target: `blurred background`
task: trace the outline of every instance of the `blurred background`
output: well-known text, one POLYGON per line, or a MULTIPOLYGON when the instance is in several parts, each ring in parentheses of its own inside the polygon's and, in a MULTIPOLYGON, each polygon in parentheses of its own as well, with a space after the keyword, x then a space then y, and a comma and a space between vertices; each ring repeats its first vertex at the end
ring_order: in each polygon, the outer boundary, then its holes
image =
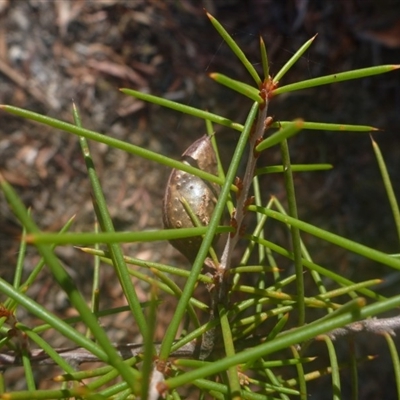
MULTIPOLYGON (((0 0, 0 103, 13 105, 71 122, 71 102, 76 102, 85 127, 178 159, 184 150, 205 132, 205 122, 122 95, 118 89, 122 87, 137 89, 217 113, 242 123, 252 103, 215 83, 207 75, 212 72, 220 72, 252 84, 248 74, 216 32, 205 15, 204 8, 220 21, 260 71, 259 34, 267 45, 271 75, 275 74, 305 41, 318 34, 312 46, 284 78, 281 85, 346 70, 400 62, 400 0, 286 0, 210 0, 44 1, 36 0, 16 1, 0 0)), ((304 131, 290 141, 292 163, 333 163, 332 171, 295 175, 300 219, 388 253, 399 253, 399 242, 368 134, 304 131)), ((72 215, 76 215, 73 231, 92 230, 94 221, 88 180, 77 137, 20 119, 2 112, 0 116, 0 170, 29 207, 41 230, 58 231, 72 215)), ((384 155, 397 195, 400 199, 400 73, 396 72, 283 95, 271 102, 270 113, 276 120, 290 120, 300 117, 308 121, 371 125, 382 129, 373 135, 384 155)), ((161 206, 165 183, 170 172, 167 168, 92 142, 92 152, 116 228, 120 230, 158 229, 162 227, 161 206)), ((314 260, 355 280, 380 277, 388 273, 342 251, 308 238, 314 260)), ((0 275, 11 282, 18 252, 20 228, 0 193, 0 275)), ((363 399, 391 399, 392 378, 382 366, 386 356, 379 350, 383 340, 376 343, 380 358, 366 366, 363 399)), ((64 317, 73 312, 49 275, 43 274, 28 294, 64 317)), ((126 253, 139 258, 187 266, 187 261, 166 242, 125 246, 126 253)), ((58 254, 86 294, 91 292, 83 284, 92 274, 92 260, 71 247, 57 249, 58 254)), ((132 341, 135 333, 134 323, 123 315, 110 321, 110 333, 115 341, 132 341)), ((113 307, 126 303, 110 267, 103 275, 102 290, 113 307)), ((239 134, 215 125, 217 140, 227 165, 239 134)), ((266 201, 272 194, 285 201, 282 176, 264 176, 261 182, 266 201)), ((279 149, 271 149, 260 157, 259 165, 280 164, 279 149)), ((158 336, 162 337, 173 303, 165 306, 165 321, 160 320, 158 336)), ((30 270, 39 259, 34 249, 29 248, 26 269, 30 270)), ((397 293, 397 276, 390 275, 386 293, 397 293)), ((144 286, 143 299, 148 297, 144 286)))

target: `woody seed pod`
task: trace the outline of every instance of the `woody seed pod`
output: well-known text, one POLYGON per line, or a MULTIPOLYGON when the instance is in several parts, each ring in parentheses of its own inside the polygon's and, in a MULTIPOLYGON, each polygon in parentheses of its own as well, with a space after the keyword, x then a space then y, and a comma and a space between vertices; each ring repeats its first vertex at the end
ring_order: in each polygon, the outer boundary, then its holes
MULTIPOLYGON (((220 192, 220 188, 217 184, 206 181, 196 176, 180 170, 173 169, 168 181, 164 197, 162 210, 164 227, 168 229, 177 228, 190 228, 195 226, 190 216, 186 210, 182 202, 185 201, 203 226, 208 225, 216 204, 218 196, 220 192)), ((193 143, 182 155, 182 161, 190 165, 212 174, 218 175, 216 156, 208 135, 205 135, 193 143)), ((202 236, 170 240, 171 244, 192 262, 195 258, 202 242, 202 236)))

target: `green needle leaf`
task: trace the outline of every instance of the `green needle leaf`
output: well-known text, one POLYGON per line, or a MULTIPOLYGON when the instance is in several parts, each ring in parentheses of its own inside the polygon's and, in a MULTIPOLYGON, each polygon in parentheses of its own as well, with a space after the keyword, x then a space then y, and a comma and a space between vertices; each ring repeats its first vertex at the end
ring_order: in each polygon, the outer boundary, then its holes
POLYGON ((310 46, 313 42, 317 35, 315 35, 310 39, 298 50, 275 76, 273 80, 275 81, 273 82, 279 82, 283 77, 298 60, 310 46))
POLYGON ((400 68, 400 65, 384 65, 386 66, 371 67, 350 71, 329 75, 322 77, 311 79, 280 87, 273 91, 273 96, 285 93, 303 89, 307 89, 312 87, 335 83, 344 81, 348 80, 357 79, 369 76, 386 73, 400 68))
POLYGON ((248 209, 252 211, 256 211, 287 224, 289 224, 297 227, 301 230, 348 250, 365 257, 391 267, 400 271, 400 260, 390 256, 382 252, 368 247, 317 227, 297 219, 293 218, 276 211, 261 207, 253 206, 249 206, 248 209))
MULTIPOLYGON (((100 243, 123 243, 142 242, 177 239, 187 237, 204 235, 207 231, 207 227, 199 227, 197 228, 165 229, 157 231, 129 232, 91 233, 66 233, 62 234, 50 233, 33 233, 27 235, 26 240, 28 243, 41 244, 51 243, 58 244, 87 244, 85 245, 100 243)), ((218 233, 224 233, 232 231, 232 228, 228 227, 218 227, 216 231, 218 233)))
POLYGON ((228 87, 233 90, 242 94, 254 101, 258 102, 259 104, 263 103, 263 99, 260 96, 260 91, 256 88, 252 86, 236 80, 230 78, 222 74, 218 73, 211 73, 209 76, 217 82, 223 85, 228 87))
POLYGON ((207 120, 211 121, 218 124, 229 127, 236 130, 241 131, 243 130, 243 125, 239 124, 228 119, 215 114, 192 107, 182 104, 166 99, 146 93, 130 89, 123 88, 119 90, 123 93, 142 100, 165 107, 190 115, 207 120))
POLYGON ((393 216, 396 227, 399 240, 400 240, 400 214, 399 205, 396 198, 392 183, 391 182, 389 174, 387 170, 386 165, 379 147, 377 143, 371 137, 372 145, 373 145, 373 149, 375 153, 379 168, 381 172, 382 178, 392 211, 393 216))
MULTIPOLYGON (((300 172, 331 170, 334 167, 330 164, 300 164, 298 165, 295 164, 291 165, 292 172, 300 172)), ((284 169, 282 165, 277 165, 275 166, 263 167, 256 169, 255 174, 258 175, 266 174, 271 173, 280 173, 284 171, 284 169)))
POLYGON ((237 44, 221 24, 210 14, 206 13, 212 24, 234 53, 245 67, 252 77, 258 86, 260 86, 262 82, 257 72, 238 45, 237 44))
MULTIPOLYGON (((367 132, 376 131, 380 129, 371 126, 361 125, 336 124, 331 123, 311 122, 304 122, 302 129, 316 130, 335 131, 342 131, 363 132, 367 132)), ((292 123, 292 121, 277 121, 273 123, 272 122, 271 127, 276 128, 281 128, 286 126, 292 123)))
MULTIPOLYGON (((12 114, 28 119, 80 136, 90 139, 127 152, 153 161, 161 164, 187 172, 206 180, 220 184, 224 184, 224 180, 214 175, 182 162, 174 160, 161 154, 156 153, 146 149, 108 136, 97 132, 93 131, 65 122, 36 113, 16 107, 5 105, 0 105, 0 108, 12 114)), ((240 125, 236 123, 236 129, 241 131, 240 125)), ((235 190, 233 186, 231 190, 235 190)))
POLYGON ((288 138, 294 135, 302 129, 304 122, 301 120, 296 120, 291 123, 287 124, 285 127, 274 133, 266 139, 256 146, 255 151, 260 152, 279 143, 288 138))
POLYGON ((265 45, 265 43, 262 37, 260 35, 260 49, 262 64, 264 76, 264 80, 268 79, 269 77, 269 66, 267 53, 265 45))

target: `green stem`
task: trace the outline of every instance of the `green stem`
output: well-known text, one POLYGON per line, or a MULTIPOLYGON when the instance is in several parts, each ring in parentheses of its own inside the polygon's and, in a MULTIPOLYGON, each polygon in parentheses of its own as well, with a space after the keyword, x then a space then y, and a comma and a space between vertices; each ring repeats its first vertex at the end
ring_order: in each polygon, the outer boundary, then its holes
MULTIPOLYGON (((304 291, 304 281, 302 259, 300 231, 298 228, 292 225, 290 228, 291 232, 295 269, 296 281, 298 315, 298 325, 300 326, 305 323, 305 314, 304 291)), ((289 150, 287 140, 281 141, 281 148, 282 160, 284 168, 285 185, 287 194, 287 198, 289 210, 289 215, 296 219, 298 218, 294 184, 292 175, 289 150)))
POLYGON ((231 161, 230 167, 227 173, 225 183, 221 189, 220 195, 208 228, 197 256, 193 264, 191 273, 186 284, 172 320, 165 334, 160 350, 159 356, 161 360, 166 360, 169 354, 178 329, 197 282, 198 277, 200 273, 209 248, 211 245, 218 225, 224 211, 226 203, 230 193, 230 188, 236 175, 236 172, 241 160, 243 152, 247 143, 251 127, 258 111, 258 103, 254 103, 248 116, 246 123, 231 161))
MULTIPOLYGON (((114 268, 130 308, 143 338, 148 338, 148 327, 137 295, 130 277, 128 269, 124 259, 123 253, 118 243, 108 243, 107 245, 114 268)), ((93 205, 101 228, 103 232, 114 234, 115 232, 114 225, 110 215, 105 197, 96 171, 87 140, 85 137, 79 137, 82 152, 85 162, 89 179, 92 187, 93 198, 93 205)), ((78 111, 74 104, 73 109, 74 120, 77 126, 81 128, 81 122, 78 111)))

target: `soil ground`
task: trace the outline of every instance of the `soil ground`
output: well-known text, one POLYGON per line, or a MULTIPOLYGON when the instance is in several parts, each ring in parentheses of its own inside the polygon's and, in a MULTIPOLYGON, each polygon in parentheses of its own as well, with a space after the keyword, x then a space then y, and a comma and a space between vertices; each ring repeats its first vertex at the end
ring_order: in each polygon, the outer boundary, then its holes
MULTIPOLYGON (((383 64, 400 64, 400 2, 386 0, 288 1, 266 0, 216 0, 190 1, 134 0, 80 1, 0 0, 0 103, 13 105, 71 122, 71 100, 77 104, 85 127, 176 158, 205 131, 204 122, 124 96, 117 88, 125 87, 142 90, 223 115, 242 122, 251 104, 208 79, 208 73, 217 71, 250 83, 245 70, 217 34, 206 17, 203 7, 220 20, 252 61, 259 66, 258 35, 262 35, 267 46, 271 71, 273 75, 307 39, 318 33, 315 43, 284 79, 284 84, 347 70, 383 64)), ((300 218, 362 243, 390 253, 399 252, 399 243, 368 135, 351 133, 303 132, 290 142, 293 163, 326 162, 336 167, 328 173, 295 175, 300 218)), ((0 169, 8 181, 15 187, 42 230, 57 231, 76 213, 75 231, 92 230, 94 221, 89 185, 77 137, 1 113, 0 118, 0 169)), ((383 130, 373 134, 386 160, 397 195, 400 199, 400 80, 398 71, 376 77, 318 88, 281 97, 271 104, 271 113, 276 120, 289 120, 300 117, 310 121, 373 125, 383 130)), ((92 142, 91 149, 117 230, 161 229, 161 201, 169 169, 92 142)), ((20 227, 0 194, 0 275, 11 282, 18 251, 20 227)), ((392 399, 395 393, 390 363, 383 354, 361 371, 365 383, 360 394, 361 399, 392 399)), ((349 277, 377 278, 377 272, 340 251, 315 246, 313 256, 349 277)), ((51 277, 43 274, 29 295, 64 317, 71 312, 67 301, 54 285, 51 277)), ((90 282, 93 261, 69 247, 56 250, 84 293, 91 292, 82 282, 90 282)), ((126 246, 125 251, 140 258, 185 265, 186 261, 167 243, 126 246)), ((136 331, 124 315, 109 322, 109 332, 115 342, 131 341, 136 331)), ((124 299, 111 270, 103 276, 101 289, 113 306, 124 305, 124 299)), ((217 139, 228 163, 237 135, 225 128, 215 126, 217 139)), ((265 192, 284 199, 282 178, 270 176, 262 182, 265 192)), ((269 151, 258 161, 265 166, 280 163, 279 151, 269 151)), ((173 304, 166 305, 157 335, 161 337, 173 304)), ((26 271, 35 265, 39 256, 30 248, 26 271)), ((19 390, 18 377, 8 372, 7 378, 19 390)), ((323 398, 318 384, 311 399, 323 398)), ((24 323, 34 326, 35 321, 24 319, 24 323)), ((373 347, 366 351, 382 353, 373 347)))

